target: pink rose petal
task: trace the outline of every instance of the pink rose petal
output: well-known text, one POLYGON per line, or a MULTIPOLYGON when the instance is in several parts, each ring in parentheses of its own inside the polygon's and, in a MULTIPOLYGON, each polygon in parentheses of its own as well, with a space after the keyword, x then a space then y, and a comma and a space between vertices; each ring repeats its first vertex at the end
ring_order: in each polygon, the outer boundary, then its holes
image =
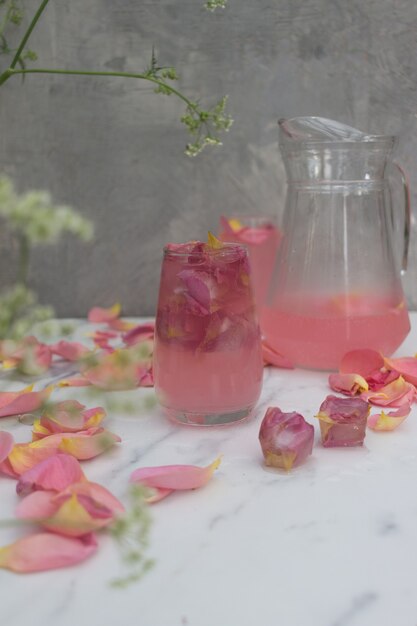
POLYGON ((329 374, 329 385, 332 390, 346 395, 353 396, 368 390, 368 383, 363 377, 357 374, 329 374))
POLYGON ((373 404, 381 406, 400 407, 404 405, 411 404, 416 394, 415 386, 410 383, 405 381, 401 375, 400 377, 376 391, 368 391, 361 394, 361 398, 373 404))
POLYGON ((119 303, 115 303, 114 305, 108 308, 95 307, 90 310, 88 314, 88 321, 92 323, 108 323, 118 318, 120 314, 121 310, 121 306, 119 303))
POLYGON ((51 353, 71 362, 78 360, 91 351, 88 348, 80 343, 63 340, 49 346, 51 353))
POLYGON ((401 374, 404 379, 408 382, 416 386, 417 386, 417 357, 402 357, 404 358, 385 359, 385 365, 388 369, 393 370, 401 374))
POLYGON ((174 465, 140 468, 134 471, 130 478, 130 482, 138 482, 157 490, 157 497, 151 497, 149 501, 154 502, 166 496, 170 492, 174 490, 182 490, 195 489, 203 486, 207 484, 211 478, 215 470, 220 465, 221 457, 217 457, 211 464, 206 467, 201 467, 190 465, 174 465))
POLYGON ((123 340, 126 345, 131 346, 136 344, 144 340, 152 340, 154 337, 155 325, 153 321, 148 323, 142 324, 136 326, 129 331, 123 335, 123 340))
POLYGON ((371 349, 356 349, 348 352, 343 356, 339 366, 339 372, 342 374, 346 374, 353 373, 358 374, 365 378, 373 372, 380 369, 384 364, 384 360, 381 354, 371 349))
POLYGON ((80 562, 91 556, 97 550, 98 546, 96 539, 93 534, 86 535, 80 539, 61 536, 50 533, 38 533, 21 539, 10 545, 0 549, 0 568, 8 569, 18 573, 25 573, 48 570, 71 566, 80 562))
POLYGON ((58 386, 61 387, 78 387, 91 386, 92 383, 86 378, 84 376, 80 375, 81 376, 75 376, 71 378, 67 379, 64 379, 58 382, 58 386))
POLYGON ((62 491, 71 484, 79 482, 85 479, 83 472, 79 463, 74 457, 64 454, 55 454, 34 466, 32 469, 28 470, 21 475, 17 484, 16 490, 19 495, 25 495, 35 490, 39 490, 62 491))
POLYGON ((39 419, 34 422, 33 431, 33 439, 38 439, 56 433, 72 432, 74 433, 94 427, 98 427, 106 414, 105 410, 101 407, 96 407, 89 409, 85 409, 85 406, 74 400, 69 400, 54 404, 47 409, 39 419))
POLYGON ((119 436, 103 428, 91 428, 79 433, 70 433, 59 435, 53 435, 42 440, 44 441, 53 437, 60 437, 61 439, 58 447, 59 451, 69 454, 80 460, 87 460, 95 457, 105 452, 122 440, 119 436))
POLYGON ((19 519, 24 519, 39 523, 48 530, 70 536, 80 536, 109 525, 117 515, 124 512, 124 506, 110 492, 100 485, 86 481, 68 486, 64 491, 57 493, 49 491, 35 491, 23 499, 17 507, 16 514, 19 519))
POLYGON ((0 417, 4 417, 18 415, 35 411, 44 403, 49 396, 53 388, 49 388, 39 392, 32 392, 33 385, 18 392, 0 392, 0 417))
POLYGON ((14 445, 14 441, 13 437, 9 432, 5 431, 0 431, 0 463, 2 463, 8 456, 12 449, 14 445))
POLYGON ((394 411, 386 413, 382 411, 378 414, 371 415, 368 419, 368 427, 376 431, 391 431, 395 429, 404 421, 411 411, 411 406, 405 403, 403 406, 394 411))
POLYGON ((294 369, 294 366, 289 359, 277 351, 273 348, 264 340, 262 340, 262 353, 265 365, 272 365, 276 367, 290 369, 294 369))

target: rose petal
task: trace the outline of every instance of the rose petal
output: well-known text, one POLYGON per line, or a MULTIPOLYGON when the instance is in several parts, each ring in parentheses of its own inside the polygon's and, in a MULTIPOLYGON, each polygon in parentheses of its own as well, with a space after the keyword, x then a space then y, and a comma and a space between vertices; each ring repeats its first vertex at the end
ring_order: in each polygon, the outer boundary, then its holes
POLYGON ((363 377, 357 374, 329 374, 329 386, 335 391, 346 395, 353 396, 368 390, 368 383, 363 377))
POLYGON ((394 411, 387 413, 383 411, 380 413, 371 415, 368 419, 368 427, 376 431, 391 431, 395 429, 404 421, 411 411, 411 405, 405 403, 403 406, 394 411))
POLYGON ((89 311, 88 316, 88 321, 92 323, 107 323, 118 318, 121 311, 121 307, 120 303, 115 303, 114 305, 108 308, 94 307, 89 311))
POLYGON ((206 467, 201 467, 190 465, 174 465, 151 467, 140 468, 134 471, 130 478, 130 482, 140 482, 147 486, 161 490, 182 490, 195 489, 203 486, 207 484, 211 478, 215 470, 220 465, 221 457, 217 457, 211 464, 206 467))
POLYGON ((24 573, 48 570, 71 566, 84 560, 96 552, 98 545, 94 534, 86 535, 80 539, 60 536, 52 533, 38 533, 21 539, 10 545, 0 549, 0 568, 8 569, 15 572, 24 573))
POLYGON ((47 411, 42 415, 40 419, 35 420, 33 427, 33 440, 56 433, 71 432, 79 432, 94 427, 98 427, 106 414, 105 410, 101 407, 96 407, 85 410, 85 406, 73 400, 67 400, 53 405, 52 407, 48 407, 47 411))
POLYGON ((0 342, 0 358, 3 362, 4 369, 16 368, 22 373, 29 375, 40 375, 49 369, 51 362, 52 356, 48 346, 40 342, 33 336, 28 336, 19 341, 7 340, 0 342))
POLYGON ((0 417, 12 416, 32 412, 38 409, 46 400, 49 396, 52 390, 51 387, 39 392, 32 392, 33 385, 18 392, 0 392, 0 417))
POLYGON ((63 340, 49 346, 51 353, 71 362, 76 361, 91 351, 85 346, 78 342, 72 342, 63 340))
POLYGON ((294 369, 294 365, 285 356, 278 352, 273 348, 264 340, 262 340, 262 353, 265 365, 272 365, 281 368, 294 369))
POLYGON ((166 497, 171 494, 174 490, 170 489, 164 489, 152 487, 152 493, 148 496, 144 498, 144 501, 148 504, 153 504, 158 502, 166 497))
POLYGON ((393 370, 401 374, 404 379, 408 382, 413 384, 413 385, 417 386, 417 357, 402 357, 404 358, 385 359, 385 365, 388 369, 393 370))
POLYGON ((0 431, 0 463, 4 461, 8 456, 12 449, 14 445, 14 441, 13 437, 9 432, 5 431, 0 431))
POLYGON ((89 386, 92 384, 88 379, 83 376, 74 376, 74 377, 67 379, 62 380, 58 382, 58 386, 61 387, 80 387, 89 386))
POLYGON ((42 461, 21 475, 17 484, 16 490, 19 495, 25 495, 35 490, 39 490, 62 491, 71 484, 76 483, 85 479, 83 472, 79 463, 74 457, 64 454, 56 454, 42 461))
POLYGON ((379 370, 374 372, 367 377, 367 382, 370 390, 377 391, 386 385, 393 381, 397 379, 400 375, 399 373, 393 370, 389 371, 388 370, 384 371, 379 370))
POLYGON ((131 346, 136 344, 144 340, 153 339, 154 337, 155 326, 154 322, 151 322, 143 324, 139 324, 123 335, 123 340, 126 345, 131 346))
POLYGON ((379 389, 379 391, 368 391, 361 394, 361 398, 373 404, 381 406, 400 407, 406 404, 410 404, 414 398, 416 393, 415 387, 410 383, 405 381, 401 375, 399 378, 379 389))
POLYGON ((19 519, 24 519, 39 523, 44 527, 49 530, 70 536, 79 536, 104 527, 110 524, 116 515, 124 512, 124 507, 110 492, 100 485, 86 481, 71 485, 63 491, 56 494, 50 491, 34 492, 23 499, 19 504, 16 510, 16 514, 19 519))
MULTIPOLYGON (((95 457, 103 453, 112 447, 116 443, 120 442, 121 438, 117 435, 109 431, 102 428, 94 428, 78 433, 70 433, 63 435, 53 435, 52 437, 58 436, 62 437, 58 447, 59 451, 69 454, 80 460, 87 460, 95 457)), ((49 436, 41 441, 43 441, 51 438, 49 436)))
POLYGON ((381 354, 374 350, 370 349, 356 349, 348 352, 343 356, 339 366, 339 372, 342 374, 346 374, 353 373, 358 374, 365 378, 373 372, 384 366, 384 360, 381 354))

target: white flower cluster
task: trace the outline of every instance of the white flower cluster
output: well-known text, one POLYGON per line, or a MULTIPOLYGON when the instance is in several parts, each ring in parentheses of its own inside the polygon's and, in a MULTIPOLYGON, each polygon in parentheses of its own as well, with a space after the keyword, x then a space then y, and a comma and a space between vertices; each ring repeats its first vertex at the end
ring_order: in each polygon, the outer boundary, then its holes
POLYGON ((0 216, 7 220, 10 229, 21 234, 33 245, 55 243, 64 232, 68 232, 85 241, 91 240, 93 233, 93 224, 73 209, 67 206, 54 206, 49 192, 32 190, 20 196, 15 192, 12 181, 4 175, 0 179, 0 216))

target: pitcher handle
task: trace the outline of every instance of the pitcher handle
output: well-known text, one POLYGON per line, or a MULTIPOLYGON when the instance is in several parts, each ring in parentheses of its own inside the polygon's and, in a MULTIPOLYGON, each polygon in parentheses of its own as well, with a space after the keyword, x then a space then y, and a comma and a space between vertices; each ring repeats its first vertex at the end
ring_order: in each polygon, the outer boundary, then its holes
POLYGON ((396 162, 393 163, 400 175, 403 187, 404 197, 404 209, 405 213, 404 220, 404 245, 401 266, 401 276, 406 272, 408 265, 408 258, 410 238, 411 220, 411 210, 410 189, 408 180, 408 176, 404 169, 396 162))

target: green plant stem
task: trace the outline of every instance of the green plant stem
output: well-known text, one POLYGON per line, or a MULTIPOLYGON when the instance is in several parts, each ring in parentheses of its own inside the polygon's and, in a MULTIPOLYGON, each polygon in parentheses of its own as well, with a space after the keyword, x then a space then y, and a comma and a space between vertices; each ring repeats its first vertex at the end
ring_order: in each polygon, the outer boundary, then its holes
POLYGON ((0 74, 0 86, 13 75, 24 74, 29 74, 33 73, 66 75, 87 76, 118 77, 140 79, 149 81, 168 90, 171 94, 175 95, 186 103, 191 109, 196 110, 198 109, 198 105, 190 100, 180 92, 165 82, 143 73, 132 73, 116 72, 96 71, 68 70, 35 68, 29 69, 14 69, 11 67, 0 74))
POLYGON ((9 68, 13 70, 19 61, 20 57, 29 38, 32 32, 40 18, 47 5, 50 0, 42 0, 40 5, 28 27, 20 43, 9 68))
POLYGON ((30 246, 29 242, 27 238, 24 234, 19 234, 18 239, 19 251, 18 266, 17 283, 23 285, 27 287, 30 256, 30 246))

